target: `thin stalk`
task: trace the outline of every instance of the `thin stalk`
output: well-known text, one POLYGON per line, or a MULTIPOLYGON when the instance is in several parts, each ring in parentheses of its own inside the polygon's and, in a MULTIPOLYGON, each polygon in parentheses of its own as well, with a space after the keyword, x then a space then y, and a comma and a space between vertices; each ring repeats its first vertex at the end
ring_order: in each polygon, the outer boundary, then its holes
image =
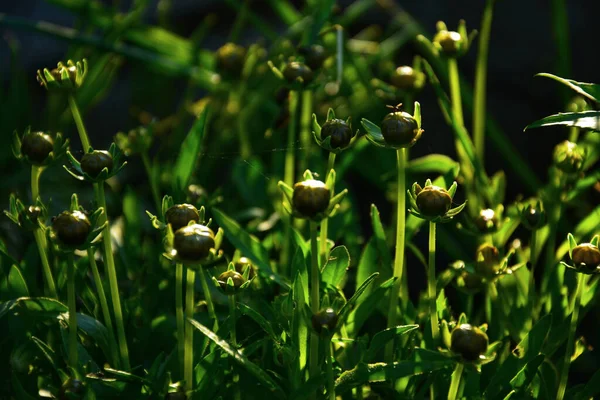
POLYGON ((448 69, 450 82, 451 100, 453 116, 459 126, 464 126, 464 120, 463 115, 461 94, 458 67, 456 58, 448 58, 448 69))
POLYGON ((546 243, 545 266, 540 289, 540 303, 536 311, 535 315, 539 315, 539 313, 543 307, 549 300, 549 287, 551 275, 556 272, 555 263, 555 246, 557 234, 557 227, 561 217, 562 209, 561 204, 552 204, 548 212, 549 216, 548 220, 549 228, 548 238, 546 243))
POLYGON ((301 146, 303 149, 302 156, 299 163, 300 165, 299 171, 303 172, 309 164, 308 159, 312 153, 311 150, 311 146, 313 142, 313 136, 311 130, 312 121, 311 121, 313 101, 313 94, 312 90, 302 90, 302 96, 300 122, 300 134, 301 146))
POLYGON ((74 96, 71 93, 68 97, 69 106, 71 110, 80 138, 82 144, 84 155, 88 150, 91 147, 89 139, 78 107, 74 96))
POLYGON ((333 369, 333 364, 332 343, 328 337, 325 341, 326 354, 327 358, 326 363, 327 388, 327 400, 336 400, 335 389, 335 383, 333 369))
MULTIPOLYGON (((231 323, 231 329, 230 333, 232 346, 237 350, 236 325, 236 304, 235 295, 229 295, 229 308, 231 323)), ((233 375, 234 395, 234 400, 241 400, 241 394, 239 384, 239 375, 236 371, 233 375)), ((234 365, 233 367, 235 371, 236 366, 234 365)))
POLYGON ((180 370, 182 374, 185 369, 185 329, 184 309, 183 302, 183 272, 184 268, 182 263, 176 263, 176 282, 175 286, 176 298, 176 320, 177 330, 178 356, 180 364, 180 370))
POLYGON ((571 127, 569 133, 569 141, 576 143, 579 137, 580 129, 576 127, 571 127))
POLYGON ((112 362, 116 368, 120 368, 120 360, 113 326, 107 299, 94 255, 94 249, 88 248, 87 253, 95 284, 97 289, 104 321, 108 332, 108 338, 110 351, 112 359, 112 362))
POLYGON ((148 176, 153 199, 155 203, 156 211, 159 212, 162 208, 162 204, 160 196, 160 191, 157 185, 155 180, 152 166, 147 152, 141 152, 141 156, 144 166, 144 167, 148 176))
MULTIPOLYGON (((319 237, 320 249, 320 253, 321 261, 320 263, 322 269, 327 261, 328 254, 327 253, 328 225, 328 218, 324 218, 321 223, 320 238, 319 237)), ((330 171, 333 169, 335 161, 336 153, 330 152, 329 154, 327 170, 326 169, 325 177, 327 177, 330 171)), ((334 187, 331 187, 330 189, 332 197, 334 193, 334 187)))
POLYGON ((567 346, 565 351, 565 355, 561 372, 561 375, 556 400, 562 400, 564 397, 568 380, 568 374, 574 347, 575 337, 579 314, 579 310, 581 299, 581 295, 584 284, 585 275, 580 273, 578 276, 576 291, 575 296, 575 301, 571 317, 570 329, 567 346))
POLYGON ((188 323, 186 324, 185 337, 185 361, 184 372, 185 388, 188 393, 193 390, 193 340, 194 328, 189 321, 194 315, 194 297, 195 273, 193 269, 187 267, 186 296, 186 307, 185 312, 188 323))
POLYGON ((530 246, 530 269, 529 292, 530 303, 533 308, 536 296, 535 295, 535 266, 537 261, 536 256, 537 241, 538 233, 538 229, 532 229, 531 233, 530 246))
POLYGON ((131 370, 129 359, 128 349, 125 332, 118 285, 118 282, 112 248, 112 241, 110 231, 110 226, 107 211, 105 194, 104 189, 104 182, 94 183, 97 204, 104 209, 104 216, 106 224, 102 232, 102 236, 104 248, 104 259, 109 280, 110 293, 114 311, 117 331, 117 336, 122 364, 125 371, 131 370))
MULTIPOLYGON (((404 263, 405 243, 406 194, 406 166, 407 162, 406 149, 397 149, 397 216, 396 237, 394 267, 394 277, 396 278, 390 294, 390 303, 388 311, 388 328, 396 326, 398 319, 397 309, 398 305, 402 279, 404 263)), ((388 363, 393 361, 394 355, 394 342, 390 341, 386 347, 385 354, 385 359, 388 363)))
POLYGON ((452 374, 450 387, 448 394, 448 400, 453 400, 457 399, 457 397, 460 385, 462 375, 464 368, 464 363, 458 362, 452 374))
MULTIPOLYGON (((320 305, 319 293, 320 277, 320 271, 318 261, 317 230, 317 223, 311 221, 310 224, 311 246, 311 272, 310 276, 311 282, 310 288, 311 308, 313 315, 318 313, 320 305)), ((318 356, 319 344, 319 337, 316 332, 313 331, 311 335, 310 344, 310 377, 318 376, 319 370, 318 356)))
POLYGON ((214 321, 215 331, 218 327, 218 321, 215 310, 214 305, 211 294, 208 284, 206 273, 202 267, 199 267, 199 271, 201 283, 208 309, 209 315, 214 321))
POLYGON ((77 336, 76 296, 75 293, 75 266, 73 253, 69 253, 68 256, 67 279, 68 301, 68 308, 69 312, 68 321, 69 328, 68 343, 68 356, 69 366, 72 368, 77 369, 78 361, 77 336))
POLYGON ((436 303, 437 296, 436 289, 435 263, 436 247, 436 223, 429 221, 429 249, 428 282, 428 287, 430 302, 430 319, 432 335, 434 345, 437 345, 439 338, 439 326, 436 303))
POLYGON ((488 0, 483 14, 479 38, 479 45, 476 64, 475 77, 475 83, 473 91, 474 96, 473 103, 473 130, 475 151, 483 166, 485 151, 485 133, 486 111, 487 77, 487 67, 490 35, 492 23, 494 0, 488 0))
MULTIPOLYGON (((295 145, 297 124, 296 121, 296 117, 298 102, 298 92, 291 90, 289 94, 289 119, 284 168, 284 181, 288 186, 293 187, 295 178, 295 145)), ((282 269, 287 267, 290 258, 291 242, 292 217, 284 213, 284 238, 280 261, 280 265, 282 269)))

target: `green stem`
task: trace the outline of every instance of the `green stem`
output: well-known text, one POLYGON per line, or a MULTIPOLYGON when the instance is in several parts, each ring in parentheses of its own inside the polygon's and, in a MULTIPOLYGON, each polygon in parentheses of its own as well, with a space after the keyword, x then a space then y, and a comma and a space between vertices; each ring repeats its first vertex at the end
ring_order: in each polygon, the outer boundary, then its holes
POLYGON ((68 301, 69 318, 68 319, 69 330, 68 341, 68 356, 69 366, 74 369, 77 369, 78 363, 77 332, 76 300, 75 289, 75 265, 73 252, 68 254, 67 279, 68 301))
POLYGON ((480 161, 483 165, 485 152, 485 134, 487 81, 487 65, 489 49, 489 42, 492 22, 493 8, 495 0, 488 0, 485 7, 479 35, 479 47, 477 57, 475 76, 475 83, 473 91, 474 96, 473 103, 473 130, 475 150, 480 161))
POLYGON ((104 189, 104 182, 94 183, 97 204, 104 209, 104 217, 106 224, 102 231, 102 235, 104 250, 104 258, 106 269, 108 275, 110 292, 114 312, 117 331, 117 336, 122 365, 125 371, 130 371, 130 366, 128 350, 124 326, 123 316, 121 306, 117 277, 112 247, 112 242, 104 189))
POLYGON ((457 399, 457 397, 460 385, 462 375, 464 367, 464 364, 459 362, 456 366, 452 374, 450 386, 448 394, 448 400, 453 400, 457 399))
POLYGON ((448 58, 448 67, 450 83, 451 98, 451 102, 452 106, 453 116, 459 126, 464 126, 464 122, 463 115, 459 76, 457 61, 455 58, 448 58))
POLYGON ((571 127, 570 130, 569 137, 569 141, 576 143, 579 137, 580 129, 576 127, 571 127))
POLYGON ((31 182, 32 200, 32 204, 35 204, 39 195, 39 181, 41 174, 43 170, 43 167, 32 165, 31 170, 31 182))
MULTIPOLYGON (((311 221, 310 224, 311 246, 311 272, 310 276, 311 282, 310 288, 311 308, 313 315, 318 313, 320 305, 320 298, 319 300, 320 291, 319 287, 320 283, 320 271, 318 261, 317 230, 317 223, 311 221)), ((318 375, 319 371, 318 355, 319 345, 319 338, 316 332, 313 331, 311 335, 310 346, 310 377, 314 377, 318 375)))
POLYGON ((550 300, 549 289, 550 279, 553 273, 557 273, 555 266, 555 246, 557 234, 557 226, 560 220, 561 214, 562 212, 560 204, 556 203, 549 206, 548 212, 549 216, 548 220, 549 230, 548 238, 546 242, 545 265, 543 272, 539 299, 540 297, 540 303, 536 311, 535 315, 539 315, 539 313, 544 306, 550 300))
POLYGON ((535 295, 535 266, 537 261, 536 256, 537 241, 538 233, 538 229, 532 229, 530 243, 530 268, 529 291, 530 304, 533 307, 536 296, 535 295))
MULTIPOLYGON (((231 329, 230 333, 231 337, 231 343, 234 348, 237 349, 236 326, 236 304, 235 295, 228 295, 229 303, 229 307, 231 323, 231 329)), ((236 366, 234 365, 233 383, 234 387, 234 400, 241 400, 241 395, 239 383, 239 374, 235 370, 236 366)))
MULTIPOLYGON (((406 163, 407 165, 406 149, 397 149, 397 216, 396 237, 394 267, 393 275, 396 279, 392 288, 390 295, 390 303, 388 311, 388 329, 397 325, 398 315, 397 310, 401 286, 403 270, 405 247, 405 228, 406 206, 406 163)), ((385 360, 389 363, 393 361, 394 355, 394 342, 390 341, 386 347, 385 354, 385 360)))
POLYGON ((88 150, 91 146, 80 112, 75 99, 74 95, 70 94, 68 98, 69 105, 79 134, 83 149, 84 154, 88 152, 88 150))
POLYGON ((578 276, 575 298, 575 302, 571 316, 570 328, 567 346, 565 351, 565 355, 561 372, 561 375, 556 400, 562 400, 564 397, 568 380, 568 374, 574 347, 575 336, 578 320, 580 303, 581 301, 581 295, 584 284, 585 275, 580 273, 578 276))
POLYGON ((214 305, 211 294, 208 284, 206 273, 202 267, 197 270, 199 271, 201 283, 208 309, 209 315, 214 321, 214 329, 216 330, 218 327, 218 321, 215 310, 214 305))
POLYGON ((116 342, 115 335, 107 299, 94 255, 94 248, 88 248, 87 253, 95 284, 97 289, 104 320, 108 333, 109 346, 113 364, 116 368, 120 368, 120 362, 117 344, 116 342))
POLYGON ((436 223, 429 221, 429 254, 428 277, 428 287, 430 302, 430 318, 432 335, 434 346, 437 346, 439 339, 439 326, 436 303, 437 295, 436 285, 435 266, 436 244, 436 223))
POLYGON ((327 396, 328 400, 336 400, 335 389, 335 383, 333 369, 333 364, 332 343, 328 337, 325 341, 326 354, 327 358, 326 363, 327 388, 327 396))
POLYGON ((176 316, 178 352, 178 356, 180 364, 180 370, 182 374, 185 369, 185 329, 184 309, 183 302, 183 272, 184 268, 182 263, 176 263, 176 282, 175 286, 176 300, 176 316))
MULTIPOLYGON (((296 121, 296 117, 298 102, 298 92, 291 90, 289 93, 289 115, 288 134, 286 148, 284 170, 284 181, 289 187, 293 187, 295 178, 295 155, 296 121)), ((291 241, 292 217, 283 212, 284 226, 284 237, 280 261, 280 266, 283 270, 288 265, 290 257, 291 241)), ((284 196, 284 201, 286 201, 284 196)))
MULTIPOLYGON (((321 268, 324 267, 328 257, 327 250, 328 228, 328 218, 324 218, 321 223, 320 237, 319 240, 320 246, 321 268)), ((327 169, 325 175, 325 180, 329 173, 334 167, 335 160, 336 154, 332 152, 329 153, 328 164, 327 169)), ((334 193, 334 187, 331 187, 330 189, 332 197, 334 193)))
POLYGON ((187 267, 186 298, 186 307, 185 312, 188 323, 186 324, 185 337, 185 357, 184 376, 186 392, 190 393, 193 389, 193 340, 194 328, 189 320, 194 318, 194 297, 195 273, 193 269, 187 267))
POLYGON ((149 158, 148 153, 144 151, 140 154, 147 174, 149 179, 150 186, 153 198, 157 212, 160 212, 162 208, 162 204, 160 196, 160 191, 156 183, 156 182, 151 162, 149 158))
POLYGON ((312 115, 313 95, 312 90, 304 90, 302 93, 302 99, 300 121, 300 134, 301 146, 303 149, 302 156, 299 162, 300 166, 299 170, 303 173, 309 164, 308 159, 312 153, 311 149, 314 139, 311 130, 312 121, 311 119, 312 115))

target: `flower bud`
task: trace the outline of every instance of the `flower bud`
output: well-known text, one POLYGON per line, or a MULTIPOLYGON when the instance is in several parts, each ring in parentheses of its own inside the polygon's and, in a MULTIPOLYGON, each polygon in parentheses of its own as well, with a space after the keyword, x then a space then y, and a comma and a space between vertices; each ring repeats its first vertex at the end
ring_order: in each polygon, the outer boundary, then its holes
POLYGON ((386 115, 381 124, 381 132, 386 143, 396 148, 408 148, 413 146, 419 138, 421 134, 418 124, 414 117, 406 112, 396 111, 386 115))
POLYGON ((584 162, 584 151, 575 143, 569 141, 565 141, 558 144, 555 148, 553 155, 553 161, 556 168, 568 174, 576 173, 580 171, 584 162))
POLYGON ((187 204, 178 204, 171 207, 166 211, 165 216, 166 222, 171 225, 173 232, 177 231, 181 228, 186 226, 192 221, 198 222, 200 218, 198 211, 193 205, 187 204))
POLYGON ((18 215, 19 224, 23 227, 27 229, 33 229, 38 227, 38 219, 42 211, 40 207, 36 206, 30 206, 24 210, 18 215))
POLYGON ((235 261, 234 264, 236 272, 241 273, 239 274, 244 274, 247 268, 248 269, 249 267, 248 278, 248 279, 252 279, 255 275, 255 273, 254 268, 251 262, 251 260, 246 257, 240 257, 239 260, 235 261))
POLYGON ((598 272, 598 268, 600 267, 600 251, 597 246, 590 243, 584 243, 580 244, 573 249, 571 253, 571 258, 575 268, 580 272, 588 274, 594 273, 598 272))
POLYGON ((84 213, 76 210, 71 212, 66 210, 53 219, 52 224, 52 228, 60 244, 68 248, 77 248, 83 245, 86 241, 91 229, 91 223, 84 213))
POLYGON ((217 280, 222 290, 228 295, 232 295, 237 293, 241 287, 246 281, 242 274, 232 270, 228 270, 219 275, 217 280), (228 279, 231 279, 233 283, 233 287, 228 284, 228 279))
POLYGON ((325 49, 322 45, 316 44, 299 48, 299 53, 303 55, 305 60, 306 65, 313 70, 317 70, 321 67, 328 56, 325 49))
POLYGON ((433 43, 438 45, 444 54, 448 56, 456 56, 459 52, 463 44, 464 40, 459 32, 443 30, 438 32, 433 39, 433 43))
POLYGON ((409 91, 415 91, 421 89, 425 81, 425 75, 420 71, 418 71, 409 66, 400 66, 394 70, 391 76, 391 83, 398 88, 402 90, 409 91))
POLYGON ((112 156, 108 151, 102 150, 94 150, 85 154, 82 158, 80 162, 81 170, 94 179, 98 177, 104 168, 106 168, 110 171, 113 167, 113 160, 112 156))
POLYGON ((295 212, 297 212, 301 217, 309 219, 319 218, 319 214, 324 213, 328 208, 330 201, 331 194, 329 190, 322 181, 310 179, 295 184, 293 189, 292 206, 295 212))
POLYGON ((193 224, 181 228, 174 232, 173 248, 177 259, 182 262, 197 263, 207 258, 210 254, 210 250, 215 247, 215 235, 211 229, 203 225, 197 224, 193 224))
POLYGON ((494 210, 489 208, 480 210, 479 214, 474 221, 475 225, 481 233, 491 233, 497 231, 498 227, 498 219, 496 214, 494 210))
POLYGON ((246 54, 245 48, 230 42, 225 44, 216 51, 216 62, 217 72, 224 75, 235 76, 239 76, 243 70, 246 54))
POLYGON ((474 362, 480 359, 480 356, 486 352, 488 347, 488 338, 485 332, 480 329, 469 324, 461 324, 454 329, 451 334, 451 351, 461 356, 464 361, 470 362, 474 362))
POLYGON ((54 148, 54 141, 52 137, 42 132, 29 132, 23 136, 21 143, 21 151, 33 165, 43 165, 54 148))
POLYGON ((77 379, 69 378, 62 385, 59 392, 58 399, 63 400, 67 400, 82 399, 84 396, 85 388, 83 382, 77 379))
POLYGON ((338 320, 338 316, 336 312, 331 308, 327 308, 318 312, 312 316, 311 320, 313 328, 317 333, 322 334, 330 334, 334 332, 336 328, 338 320))
POLYGON ((482 276, 488 279, 495 277, 500 267, 500 257, 498 249, 494 246, 488 243, 484 243, 477 249, 476 254, 476 259, 475 268, 477 273, 482 276))
POLYGON ((331 148, 345 148, 349 145, 351 140, 354 136, 351 128, 344 120, 338 119, 332 119, 326 121, 321 128, 321 139, 324 140, 328 137, 330 137, 330 144, 331 148))
POLYGON ((536 205, 532 204, 528 204, 521 212, 522 221, 526 228, 531 230, 538 229, 545 225, 546 221, 546 214, 544 210, 536 205))
POLYGON ((302 78, 302 86, 305 86, 311 83, 314 77, 313 71, 306 64, 299 62, 290 62, 286 64, 282 72, 284 77, 288 83, 293 84, 298 84, 298 78, 302 78))
POLYGON ((416 201, 420 213, 427 217, 436 217, 445 215, 451 207, 452 202, 452 198, 446 189, 432 185, 422 188, 417 184, 416 192, 417 196, 416 201))

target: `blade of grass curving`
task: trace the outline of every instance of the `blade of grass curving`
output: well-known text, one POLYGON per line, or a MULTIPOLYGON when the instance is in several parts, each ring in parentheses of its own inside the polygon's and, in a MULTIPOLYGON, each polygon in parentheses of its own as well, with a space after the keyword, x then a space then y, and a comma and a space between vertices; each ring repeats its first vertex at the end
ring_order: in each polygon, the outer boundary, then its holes
POLYGON ((600 111, 588 110, 589 111, 560 113, 546 117, 545 117, 530 124, 525 127, 524 131, 535 128, 551 126, 562 126, 575 127, 597 131, 600 130, 600 111))
POLYGON ((188 185, 193 172, 203 139, 207 129, 207 122, 209 111, 208 105, 197 118, 183 142, 173 170, 173 191, 178 192, 184 190, 188 185))

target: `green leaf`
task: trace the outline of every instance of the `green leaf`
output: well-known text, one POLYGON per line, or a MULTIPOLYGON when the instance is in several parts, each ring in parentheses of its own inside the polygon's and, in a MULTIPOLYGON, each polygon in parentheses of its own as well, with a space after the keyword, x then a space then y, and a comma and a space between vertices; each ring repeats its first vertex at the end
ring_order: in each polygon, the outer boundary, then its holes
POLYGON ((549 126, 564 126, 595 130, 596 131, 600 130, 600 111, 589 110, 589 111, 561 113, 549 116, 536 121, 526 126, 524 130, 549 126))
POLYGON ((53 349, 51 349, 48 345, 38 338, 32 335, 31 339, 39 349, 44 356, 49 362, 52 367, 58 372, 59 368, 58 367, 59 360, 57 358, 55 353, 53 349))
POLYGON ((21 312, 37 319, 56 319, 59 315, 68 311, 67 306, 55 299, 39 297, 35 298, 31 297, 25 297, 16 299, 16 307, 19 307, 21 312))
POLYGON ((369 294, 366 298, 357 305, 355 309, 350 312, 346 324, 348 331, 349 337, 355 337, 363 325, 372 313, 377 311, 378 305, 385 296, 387 291, 393 286, 394 282, 397 278, 393 277, 383 283, 369 294))
POLYGON ((212 213, 218 225, 224 230, 224 234, 233 245, 252 261, 253 265, 257 267, 260 275, 268 281, 272 281, 289 290, 289 284, 280 276, 273 272, 269 264, 269 256, 267 251, 256 238, 244 231, 237 222, 232 219, 220 210, 213 208, 212 213))
POLYGON ((338 246, 331 251, 322 273, 322 281, 326 284, 336 287, 340 284, 346 271, 350 264, 350 256, 348 251, 345 246, 338 246))
POLYGON ((27 296, 30 295, 24 278, 20 270, 16 265, 12 265, 9 271, 8 278, 8 285, 10 297, 15 298, 27 296))
POLYGON ((193 319, 187 319, 192 325, 206 336, 245 369, 257 378, 257 380, 266 386, 266 388, 270 390, 270 394, 282 399, 286 397, 280 386, 263 370, 257 365, 253 363, 242 353, 233 347, 226 341, 217 336, 214 332, 193 319))
MULTIPOLYGON (((589 236, 595 231, 600 224, 600 206, 597 206, 592 212, 588 213, 586 217, 579 222, 576 226, 573 232, 573 235, 578 242, 589 236)), ((558 248, 556 251, 556 256, 555 260, 561 260, 569 250, 569 243, 566 239, 558 248)))
POLYGON ((306 293, 308 292, 308 284, 304 284, 302 276, 297 274, 293 284, 293 289, 291 293, 294 307, 291 323, 292 327, 293 342, 298 356, 298 362, 297 367, 295 370, 299 372, 303 371, 306 366, 308 355, 308 339, 309 335, 308 326, 304 313, 305 308, 308 304, 308 297, 306 293))
POLYGON ((386 343, 392 340, 416 329, 420 326, 418 325, 405 325, 386 329, 375 334, 366 353, 364 358, 367 362, 373 360, 376 356, 378 351, 385 346, 386 343))
POLYGON ((381 264, 384 270, 389 270, 390 276, 392 271, 392 260, 383 225, 380 218, 380 214, 376 206, 373 203, 371 206, 371 220, 373 231, 373 235, 378 252, 381 259, 381 264))
POLYGON ((368 278, 367 278, 355 292, 353 296, 346 302, 338 314, 339 321, 344 323, 348 314, 355 305, 358 299, 369 286, 377 277, 380 273, 374 273, 368 278))
POLYGON ((434 173, 441 174, 445 174, 458 166, 458 162, 445 155, 439 154, 431 154, 408 161, 407 172, 411 174, 423 173, 424 174, 430 174, 434 173))
POLYGON ((186 189, 189 183, 193 171, 195 167, 197 157, 200 153, 200 149, 206 130, 207 120, 210 107, 206 106, 193 125, 183 142, 173 170, 173 189, 178 192, 186 189))
POLYGON ((513 354, 526 362, 530 361, 540 353, 550 330, 552 323, 552 314, 547 314, 542 317, 533 327, 525 337, 521 341, 513 351, 513 354))
POLYGON ((531 383, 535 377, 540 366, 544 361, 546 355, 538 354, 525 365, 514 377, 510 382, 511 387, 515 390, 522 391, 526 391, 528 387, 531 383))
MULTIPOLYGON (((360 287, 359 286, 359 282, 362 282, 372 274, 382 269, 379 266, 378 251, 375 242, 375 238, 371 237, 366 246, 364 247, 358 263, 356 274, 356 288, 360 287)), ((369 295, 373 289, 372 287, 369 287, 365 293, 365 295, 369 295)), ((391 275, 391 271, 390 271, 388 275, 391 275)))
POLYGON ((248 306, 242 303, 237 303, 237 308, 239 309, 240 313, 249 317, 255 321, 270 337, 273 342, 278 343, 280 342, 280 339, 275 332, 270 322, 265 319, 260 313, 248 306))
POLYGON ((546 77, 552 79, 556 81, 565 85, 580 95, 593 102, 597 104, 600 102, 600 85, 595 84, 578 82, 573 80, 569 79, 562 78, 552 74, 546 73, 540 73, 535 76, 546 77))
POLYGON ((454 363, 450 358, 445 362, 410 362, 406 361, 389 364, 383 363, 367 364, 361 363, 351 370, 343 372, 335 383, 336 395, 340 395, 353 388, 364 384, 370 382, 392 381, 400 378, 428 373, 452 367, 454 363))

